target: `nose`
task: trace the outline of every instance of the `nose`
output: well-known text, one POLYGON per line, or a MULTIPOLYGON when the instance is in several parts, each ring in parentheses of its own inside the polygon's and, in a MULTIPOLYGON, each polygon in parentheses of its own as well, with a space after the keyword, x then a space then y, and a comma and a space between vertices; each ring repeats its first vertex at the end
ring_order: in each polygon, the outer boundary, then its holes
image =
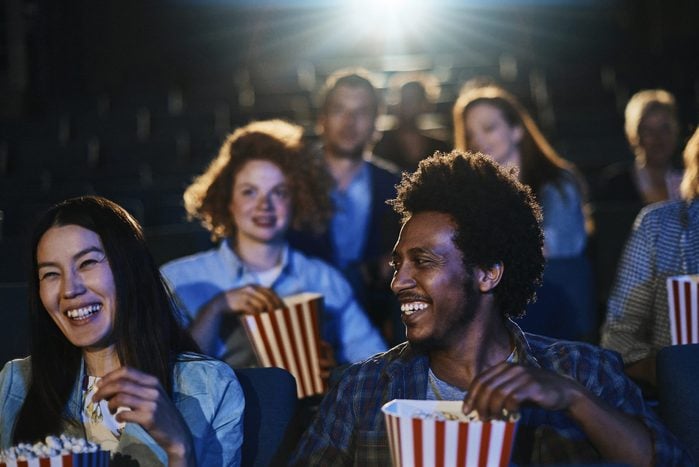
POLYGON ((416 285, 415 280, 414 280, 410 271, 410 268, 405 265, 402 265, 395 270, 390 284, 392 292, 397 295, 402 291, 410 289, 416 285))
POLYGON ((273 205, 272 200, 272 195, 271 193, 269 194, 263 194, 259 196, 257 206, 258 204, 258 208, 265 210, 271 209, 273 205))
POLYGON ((76 271, 72 271, 66 274, 63 283, 63 289, 62 291, 64 298, 73 298, 78 296, 84 293, 85 289, 84 284, 80 275, 76 271))

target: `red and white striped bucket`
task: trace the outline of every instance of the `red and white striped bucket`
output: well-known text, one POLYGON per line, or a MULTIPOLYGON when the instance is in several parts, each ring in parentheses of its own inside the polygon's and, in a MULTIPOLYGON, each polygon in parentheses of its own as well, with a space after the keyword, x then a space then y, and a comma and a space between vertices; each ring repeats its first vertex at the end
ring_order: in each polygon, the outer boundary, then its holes
POLYGON ((670 327, 673 345, 699 343, 699 275, 672 276, 667 279, 667 283, 670 327))
POLYGON ((298 398, 325 393, 326 386, 320 375, 319 357, 320 349, 319 315, 322 307, 322 295, 318 294, 304 293, 283 298, 286 307, 269 312, 243 316, 242 321, 262 367, 279 367, 287 370, 296 378, 298 398))
POLYGON ((395 467, 450 467, 454 466, 481 467, 502 467, 508 465, 512 451, 517 425, 517 421, 485 421, 440 420, 422 415, 437 412, 461 416, 462 401, 424 401, 395 399, 382 407, 387 427, 392 460, 395 467))
POLYGON ((26 460, 9 460, 4 462, 0 461, 0 467, 93 467, 109 467, 110 463, 110 451, 99 451, 91 453, 79 453, 59 455, 48 457, 38 458, 26 460))

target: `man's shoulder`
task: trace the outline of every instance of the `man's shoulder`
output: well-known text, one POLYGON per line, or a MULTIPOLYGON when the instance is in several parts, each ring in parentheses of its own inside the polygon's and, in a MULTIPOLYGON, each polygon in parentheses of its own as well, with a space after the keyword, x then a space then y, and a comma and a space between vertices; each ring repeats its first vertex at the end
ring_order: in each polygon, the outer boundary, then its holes
POLYGON ((669 221, 670 222, 679 220, 681 212, 687 208, 687 202, 682 200, 675 200, 673 201, 665 201, 652 204, 645 207, 639 212, 637 222, 648 224, 662 224, 669 221))
POLYGON ((617 352, 584 342, 561 340, 535 334, 525 333, 526 338, 531 352, 541 366, 550 369, 569 369, 586 367, 591 363, 598 365, 608 365, 612 367, 617 367, 621 371, 623 367, 621 357, 617 352))
POLYGON ((373 378, 385 373, 408 368, 412 368, 418 360, 419 355, 415 353, 406 341, 384 352, 378 353, 364 360, 351 365, 346 371, 342 378, 373 378))
POLYGON ((384 352, 378 353, 362 361, 350 365, 343 375, 344 382, 352 382, 362 386, 367 380, 377 380, 386 377, 390 378, 406 371, 413 371, 424 365, 426 370, 428 364, 421 354, 415 352, 406 341, 384 352))
POLYGON ((381 177, 385 179, 394 179, 397 181, 400 177, 400 168, 395 164, 385 159, 374 154, 373 154, 366 160, 375 177, 381 177))

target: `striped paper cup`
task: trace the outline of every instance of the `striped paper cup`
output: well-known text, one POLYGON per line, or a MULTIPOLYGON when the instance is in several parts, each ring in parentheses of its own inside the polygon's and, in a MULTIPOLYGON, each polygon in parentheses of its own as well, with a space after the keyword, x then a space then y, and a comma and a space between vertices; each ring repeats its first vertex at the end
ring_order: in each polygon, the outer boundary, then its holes
POLYGON ((60 455, 49 457, 38 458, 26 460, 12 460, 0 461, 0 467, 109 467, 110 463, 110 451, 99 451, 90 453, 79 453, 60 455))
POLYGON ((670 327, 673 345, 699 343, 699 275, 672 276, 667 279, 667 283, 670 327))
POLYGON ((428 401, 395 399, 382 407, 387 427, 392 460, 395 467, 421 466, 447 467, 456 466, 500 467, 508 465, 512 451, 516 429, 517 421, 466 421, 445 419, 444 414, 454 416, 449 418, 463 418, 461 411, 463 401, 428 401), (435 417, 434 414, 443 414, 435 417))
POLYGON ((285 307, 269 312, 243 316, 242 321, 258 358, 260 365, 264 367, 280 367, 290 372, 296 378, 298 398, 325 393, 326 386, 320 375, 319 357, 320 351, 319 315, 322 308, 322 294, 303 293, 284 298, 285 307))

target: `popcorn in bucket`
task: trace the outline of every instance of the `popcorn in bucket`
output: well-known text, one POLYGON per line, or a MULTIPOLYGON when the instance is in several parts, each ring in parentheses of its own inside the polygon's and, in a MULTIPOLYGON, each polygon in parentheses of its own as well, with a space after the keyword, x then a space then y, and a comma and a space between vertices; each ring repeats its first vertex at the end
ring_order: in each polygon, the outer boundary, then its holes
POLYGON ((317 394, 322 394, 325 390, 325 384, 320 375, 319 357, 320 351, 319 315, 322 305, 322 294, 303 293, 283 298, 286 307, 269 312, 243 316, 242 321, 261 365, 265 367, 279 367, 288 371, 296 378, 298 398, 301 398, 317 394))
POLYGON ((81 438, 75 438, 62 435, 60 437, 50 436, 46 437, 44 442, 38 442, 34 444, 22 443, 0 452, 0 467, 73 467, 77 466, 88 467, 108 467, 110 463, 110 451, 101 450, 99 445, 81 438))
POLYGON ((499 467, 508 465, 513 447, 518 417, 513 415, 507 420, 480 421, 462 413, 463 401, 430 401, 397 399, 387 403, 382 407, 387 427, 392 460, 395 467, 421 466, 426 467, 462 466, 499 467))
POLYGON ((685 275, 670 277, 667 279, 667 283, 670 327, 673 345, 684 344, 699 343, 699 275, 685 275))

